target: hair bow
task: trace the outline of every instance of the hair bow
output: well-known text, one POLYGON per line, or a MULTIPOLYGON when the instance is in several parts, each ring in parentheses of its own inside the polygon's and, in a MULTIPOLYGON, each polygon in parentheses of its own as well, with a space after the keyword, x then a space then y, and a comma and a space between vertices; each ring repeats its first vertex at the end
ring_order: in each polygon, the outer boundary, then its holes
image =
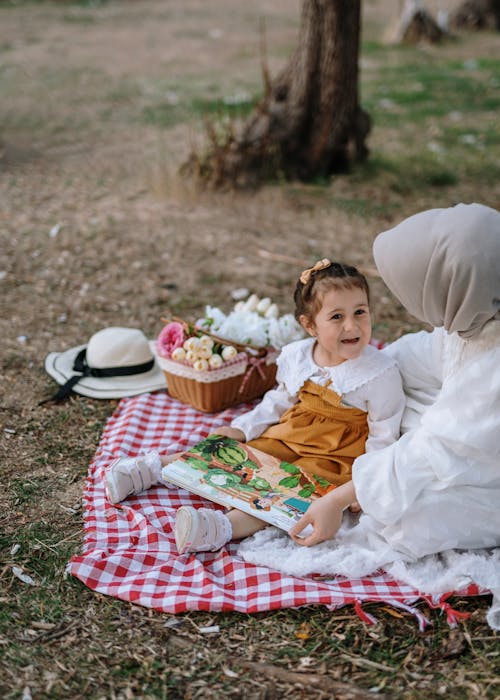
POLYGON ((316 262, 314 266, 303 271, 300 276, 300 282, 305 285, 308 283, 313 273, 326 268, 332 264, 330 260, 325 258, 316 262))

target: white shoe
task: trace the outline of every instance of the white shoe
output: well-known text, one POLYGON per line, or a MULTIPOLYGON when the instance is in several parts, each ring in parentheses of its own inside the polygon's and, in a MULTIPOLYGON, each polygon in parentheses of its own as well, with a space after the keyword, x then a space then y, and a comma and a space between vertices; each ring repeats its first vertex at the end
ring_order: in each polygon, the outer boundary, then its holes
POLYGON ((232 539, 232 529, 230 521, 222 511, 205 508, 196 509, 189 506, 182 506, 177 511, 174 530, 176 545, 179 553, 206 551, 216 551, 232 539))
POLYGON ((130 495, 139 493, 157 484, 160 480, 162 464, 159 454, 155 452, 133 458, 119 458, 114 461, 106 471, 105 476, 106 487, 109 500, 114 504, 119 503, 130 495))

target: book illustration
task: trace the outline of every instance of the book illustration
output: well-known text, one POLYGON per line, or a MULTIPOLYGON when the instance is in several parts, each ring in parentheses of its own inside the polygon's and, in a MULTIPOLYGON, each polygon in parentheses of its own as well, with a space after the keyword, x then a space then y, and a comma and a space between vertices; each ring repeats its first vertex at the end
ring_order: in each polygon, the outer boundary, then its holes
POLYGON ((167 481, 222 505, 237 508, 287 531, 306 511, 312 500, 317 497, 315 493, 318 480, 302 472, 300 468, 233 439, 213 434, 187 450, 181 457, 162 468, 162 478, 167 481))

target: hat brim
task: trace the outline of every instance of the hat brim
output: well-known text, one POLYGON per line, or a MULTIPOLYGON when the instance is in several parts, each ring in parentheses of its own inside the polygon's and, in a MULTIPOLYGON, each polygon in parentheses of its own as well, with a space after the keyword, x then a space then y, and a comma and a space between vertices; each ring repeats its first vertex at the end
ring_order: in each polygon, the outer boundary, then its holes
MULTIPOLYGON (((157 363, 154 345, 155 341, 149 341, 155 363, 153 369, 144 373, 126 376, 100 378, 88 376, 81 379, 71 390, 76 393, 92 398, 103 399, 118 399, 156 391, 162 389, 166 389, 166 376, 157 363)), ((76 356, 87 345, 82 345, 63 352, 50 352, 45 359, 45 370, 58 384, 62 385, 66 383, 68 379, 74 375, 73 366, 76 356)))

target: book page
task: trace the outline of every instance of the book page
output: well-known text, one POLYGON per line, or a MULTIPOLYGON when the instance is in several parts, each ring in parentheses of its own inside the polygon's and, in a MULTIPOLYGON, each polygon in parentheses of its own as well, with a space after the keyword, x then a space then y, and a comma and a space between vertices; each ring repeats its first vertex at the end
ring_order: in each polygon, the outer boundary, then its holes
POLYGON ((314 486, 299 468, 230 438, 215 435, 211 435, 185 452, 182 456, 164 467, 162 471, 162 479, 227 507, 234 507, 287 531, 306 511, 314 496, 314 486))

